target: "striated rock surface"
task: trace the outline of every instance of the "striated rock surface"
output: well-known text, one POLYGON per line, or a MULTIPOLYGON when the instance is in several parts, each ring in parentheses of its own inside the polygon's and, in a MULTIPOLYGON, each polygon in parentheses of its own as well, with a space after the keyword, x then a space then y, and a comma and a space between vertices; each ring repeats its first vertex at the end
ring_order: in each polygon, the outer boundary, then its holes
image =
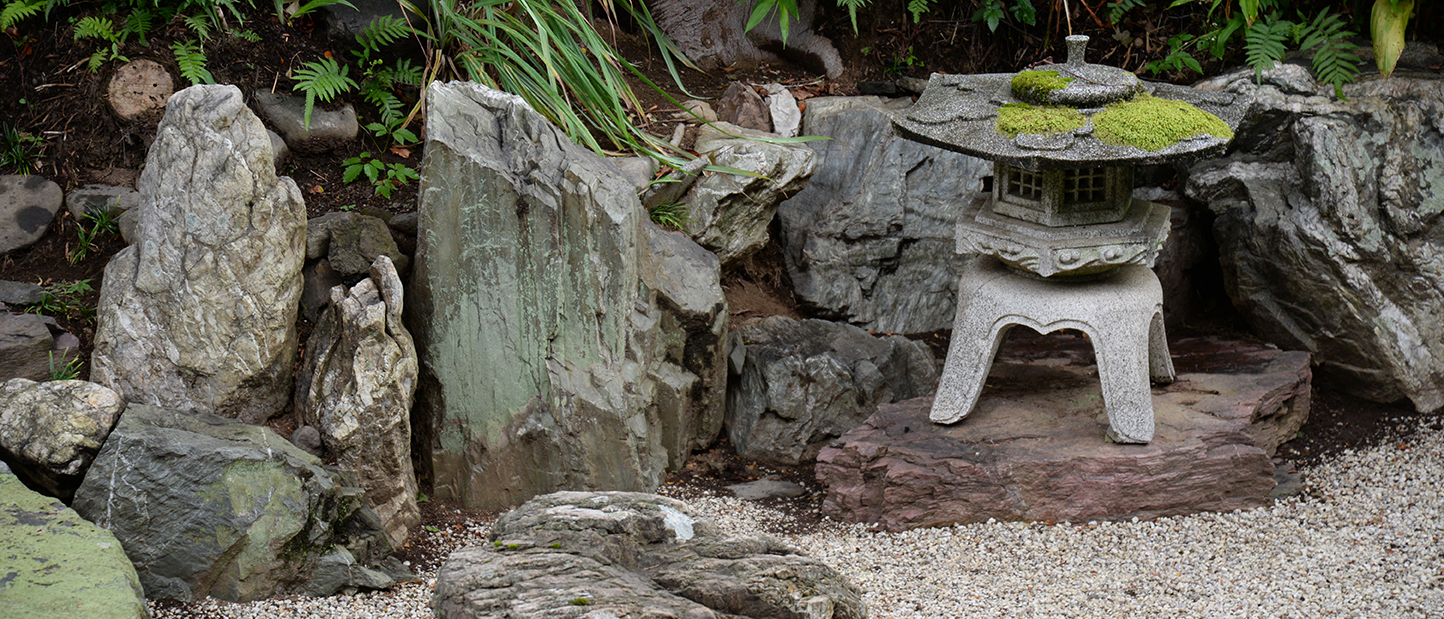
POLYGON ((84 520, 56 499, 30 491, 0 462, 0 610, 7 619, 49 619, 75 617, 89 619, 148 619, 150 615, 137 574, 114 535, 84 520))
POLYGON ((254 423, 278 414, 290 397, 296 345, 295 327, 305 246, 305 207, 299 190, 289 178, 275 176, 270 141, 259 119, 247 109, 238 89, 230 86, 193 86, 172 96, 140 180, 139 224, 133 244, 115 255, 106 268, 98 309, 91 379, 118 391, 125 400, 183 410, 212 412, 254 423))
POLYGON ((1188 174, 1186 195, 1207 203, 1217 216, 1214 225, 1228 294, 1257 334, 1284 348, 1310 351, 1320 379, 1369 400, 1389 402, 1407 398, 1423 413, 1444 409, 1444 286, 1444 96, 1444 80, 1403 77, 1366 80, 1344 87, 1348 102, 1331 98, 1331 87, 1318 87, 1303 67, 1285 65, 1264 74, 1263 86, 1255 84, 1251 71, 1230 74, 1204 82, 1200 87, 1249 94, 1255 101, 1235 141, 1236 152, 1223 159, 1195 165, 1188 174))
POLYGON ((91 462, 125 408, 125 404, 115 392, 98 384, 77 380, 54 381, 39 383, 23 378, 14 378, 0 385, 0 451, 16 473, 47 494, 69 501, 91 462))
POLYGON ((1156 517, 1205 511, 1225 511, 1267 505, 1276 483, 1271 458, 1278 445, 1292 438, 1308 416, 1311 374, 1308 354, 1197 340, 1174 343, 1179 371, 1175 383, 1153 392, 1157 434, 1148 445, 1116 444, 1103 438, 1107 423, 1096 373, 1088 366, 1063 360, 996 363, 976 409, 967 419, 949 426, 929 422, 930 397, 883 405, 863 424, 820 452, 815 474, 827 490, 823 514, 846 521, 874 523, 892 531, 999 519, 1069 521, 1156 517))
POLYGON ((962 200, 981 189, 981 178, 992 174, 989 162, 897 137, 890 121, 898 105, 873 97, 826 97, 809 99, 801 133, 832 138, 806 143, 817 155, 816 169, 806 187, 777 208, 787 269, 798 299, 820 317, 841 320, 878 332, 919 333, 950 328, 954 315, 959 260, 954 251, 954 223, 962 200))
POLYGON ((763 248, 770 239, 769 227, 780 203, 804 188, 814 169, 815 154, 803 145, 781 145, 742 139, 712 140, 698 149, 710 157, 713 164, 753 172, 759 176, 749 176, 719 173, 706 173, 693 183, 684 200, 688 207, 687 231, 699 244, 718 255, 724 269, 741 262, 763 248))
POLYGON ((869 615, 858 589, 828 566, 766 536, 725 536, 711 521, 698 517, 687 505, 674 499, 649 494, 560 492, 538 497, 501 517, 491 531, 491 543, 455 551, 438 572, 433 607, 438 619, 493 619, 642 617, 704 619, 863 619, 869 615))
POLYGON ((927 395, 935 389, 940 371, 926 345, 897 335, 879 339, 856 327, 819 320, 798 321, 777 315, 738 330, 746 344, 745 360, 739 376, 728 389, 727 432, 733 446, 741 457, 790 464, 810 462, 827 442, 858 426, 882 404, 927 395))
POLYGON ((368 277, 348 290, 339 286, 331 290, 331 306, 321 317, 306 347, 305 359, 298 380, 295 407, 304 423, 315 427, 326 450, 336 458, 336 465, 356 471, 366 502, 383 521, 393 546, 400 547, 406 540, 408 529, 419 522, 416 479, 411 458, 410 411, 417 382, 417 358, 412 338, 402 323, 403 287, 389 258, 378 256, 368 277))
POLYGON ((73 507, 82 517, 113 532, 137 570, 147 598, 199 599, 207 595, 229 601, 248 601, 286 594, 330 595, 345 586, 376 588, 392 585, 390 578, 372 570, 351 569, 355 563, 377 564, 392 548, 374 513, 355 499, 362 492, 346 472, 323 468, 319 460, 290 444, 270 429, 204 413, 183 412, 132 403, 108 439, 75 496, 73 507), (337 583, 338 569, 352 576, 337 583))
POLYGON ((669 331, 657 301, 655 265, 648 259, 643 221, 647 218, 632 187, 614 165, 577 146, 517 97, 470 83, 434 84, 428 91, 428 140, 422 174, 417 249, 408 301, 407 324, 416 341, 422 367, 412 427, 438 497, 454 499, 473 509, 501 509, 560 488, 642 490, 655 488, 668 464, 686 457, 664 447, 665 420, 679 418, 689 403, 667 394, 688 393, 702 384, 667 351, 685 350, 685 333, 669 331))

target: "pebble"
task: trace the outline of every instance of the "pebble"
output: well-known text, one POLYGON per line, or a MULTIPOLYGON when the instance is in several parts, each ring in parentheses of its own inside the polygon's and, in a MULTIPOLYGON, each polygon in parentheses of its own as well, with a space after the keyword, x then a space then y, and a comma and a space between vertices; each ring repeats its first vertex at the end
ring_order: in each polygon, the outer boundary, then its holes
MULTIPOLYGON (((1444 445, 1444 432, 1431 430, 1426 419, 1416 431, 1364 451, 1349 452, 1304 472, 1305 492, 1253 510, 1117 522, 1043 523, 995 522, 889 533, 860 524, 825 521, 806 534, 776 534, 847 576, 863 590, 873 618, 1180 617, 1215 618, 1444 617, 1444 445)), ((368 617, 429 618, 433 571, 420 583, 390 591, 320 599, 288 598, 233 605, 213 600, 151 609, 155 617, 262 619, 368 617)), ((732 534, 795 530, 781 512, 733 497, 688 492, 690 505, 732 534)), ((447 539, 458 547, 482 540, 486 526, 474 525, 447 539)))

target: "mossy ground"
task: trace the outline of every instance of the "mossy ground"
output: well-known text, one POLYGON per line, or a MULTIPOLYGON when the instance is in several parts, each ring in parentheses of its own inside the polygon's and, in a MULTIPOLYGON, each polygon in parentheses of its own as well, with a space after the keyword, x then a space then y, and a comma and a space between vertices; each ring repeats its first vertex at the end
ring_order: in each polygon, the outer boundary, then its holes
POLYGON ((1024 103, 1008 103, 999 108, 995 127, 998 132, 1011 138, 1021 134, 1057 134, 1082 127, 1087 123, 1087 119, 1075 109, 1058 106, 1034 106, 1024 103))
POLYGON ((1024 100, 1036 103, 1043 103, 1047 101, 1050 92, 1066 88, 1075 78, 1061 76, 1059 72, 1055 71, 1021 71, 1011 79, 1011 89, 1014 95, 1024 100))
POLYGON ((1093 116, 1094 134, 1099 140, 1112 145, 1131 146, 1148 151, 1158 151, 1173 145, 1184 139, 1205 134, 1229 141, 1235 135, 1227 124, 1216 116, 1185 102, 1154 97, 1145 93, 1130 100, 1113 104, 1093 116))

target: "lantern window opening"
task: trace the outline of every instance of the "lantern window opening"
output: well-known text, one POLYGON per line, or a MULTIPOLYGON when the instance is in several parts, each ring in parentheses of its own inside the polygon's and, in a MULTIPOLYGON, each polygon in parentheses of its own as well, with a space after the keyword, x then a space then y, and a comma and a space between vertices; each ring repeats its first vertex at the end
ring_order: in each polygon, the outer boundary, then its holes
POLYGON ((1092 168, 1088 169, 1067 170, 1064 175, 1064 203, 1073 204, 1103 202, 1107 197, 1109 180, 1107 170, 1103 168, 1092 168))
POLYGON ((1008 194, 1035 202, 1043 200, 1044 190, 1044 180, 1041 174, 1015 168, 1008 170, 1008 194))

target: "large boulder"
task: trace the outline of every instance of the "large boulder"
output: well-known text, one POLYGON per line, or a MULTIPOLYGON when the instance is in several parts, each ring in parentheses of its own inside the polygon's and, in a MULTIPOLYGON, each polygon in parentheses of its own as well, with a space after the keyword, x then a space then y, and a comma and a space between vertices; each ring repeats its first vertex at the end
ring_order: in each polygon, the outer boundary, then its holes
POLYGON ((493 619, 643 617, 684 617, 688 619, 864 619, 868 614, 859 590, 830 567, 764 535, 725 536, 712 521, 701 518, 680 501, 648 494, 560 492, 536 498, 501 517, 491 531, 491 543, 457 551, 440 567, 432 607, 438 619, 493 619))
POLYGON ((1283 348, 1310 351, 1322 380, 1370 400, 1388 402, 1407 398, 1424 413, 1444 409, 1444 263, 1444 109, 1444 80, 1403 77, 1364 80, 1343 88, 1348 101, 1330 98, 1331 88, 1317 86, 1303 67, 1284 65, 1263 75, 1263 85, 1257 84, 1251 71, 1230 74, 1202 83, 1200 87, 1250 95, 1255 101, 1236 137, 1236 152, 1225 158, 1196 165, 1189 172, 1186 195, 1207 203, 1217 216, 1214 226, 1228 295, 1256 333, 1283 348))
POLYGON ((789 464, 809 463, 826 443, 861 424, 881 403, 894 402, 930 394, 937 388, 938 367, 926 345, 901 336, 875 337, 857 327, 820 320, 799 321, 776 315, 739 329, 745 344, 745 360, 739 377, 730 385, 727 407, 727 434, 740 457, 789 464))
POLYGON ((246 108, 240 91, 232 86, 202 86, 184 89, 171 97, 139 182, 141 199, 136 243, 116 254, 106 268, 97 314, 92 380, 117 390, 125 400, 184 410, 212 412, 253 422, 278 414, 290 398, 297 337, 295 329, 305 245, 305 208, 300 191, 289 178, 275 176, 271 143, 260 120, 246 108))
POLYGON ((22 476, 34 487, 63 500, 70 500, 84 473, 125 408, 125 404, 115 392, 98 384, 77 380, 54 381, 41 383, 16 377, 0 385, 0 453, 18 475, 22 476))
POLYGON ((27 247, 41 239, 46 233, 63 203, 63 194, 58 184, 43 177, 32 175, 0 175, 0 254, 27 247))
POLYGON ((812 150, 802 145, 775 144, 745 139, 711 140, 698 149, 714 164, 749 172, 754 175, 707 173, 693 183, 684 200, 688 208, 687 232, 704 247, 718 255, 724 269, 740 263, 762 249, 770 239, 769 227, 780 203, 804 188, 813 172, 815 156, 812 150))
POLYGON ((434 496, 458 500, 471 509, 497 509, 519 504, 532 496, 562 488, 640 490, 655 488, 668 464, 686 456, 663 447, 664 419, 677 419, 688 402, 663 395, 690 392, 702 384, 665 351, 684 348, 685 333, 668 333, 657 301, 655 268, 648 256, 643 223, 647 218, 631 185, 614 165, 578 146, 517 97, 470 83, 433 84, 428 91, 428 139, 420 184, 421 216, 406 319, 418 347, 421 374, 412 427, 424 472, 434 483, 434 496))
POLYGON ((331 307, 323 314, 307 344, 304 363, 298 378, 295 407, 304 423, 317 428, 323 445, 339 466, 356 471, 368 505, 373 508, 384 523, 394 546, 399 547, 406 541, 408 529, 419 522, 416 479, 411 458, 410 411, 417 382, 417 358, 412 338, 402 323, 403 297, 402 285, 388 257, 378 256, 368 277, 348 290, 340 286, 331 289, 331 307))
POLYGON ((56 350, 56 340, 46 322, 47 318, 38 314, 30 313, 16 314, 0 313, 0 379, 23 378, 39 381, 48 380, 51 367, 59 368, 66 363, 66 352, 56 350))
POLYGON ((87 619, 148 619, 149 615, 142 589, 135 570, 115 536, 83 519, 56 499, 38 494, 27 488, 0 462, 0 610, 7 619, 51 619, 63 617, 83 617, 87 619))
POLYGON ((308 221, 306 233, 306 256, 307 260, 327 259, 330 267, 346 278, 367 275, 377 257, 384 255, 388 257, 398 272, 406 272, 410 259, 400 251, 385 221, 377 217, 351 212, 332 212, 308 221))
POLYGON ((807 143, 817 154, 816 170, 805 188, 778 207, 780 238, 789 275, 799 301, 820 317, 842 320, 879 332, 918 333, 951 328, 960 262, 954 251, 955 214, 965 197, 980 190, 982 177, 992 175, 990 162, 898 137, 890 122, 907 101, 889 102, 875 97, 809 98, 801 133, 832 138, 807 143))
POLYGON ((348 472, 323 468, 319 460, 297 448, 270 429, 209 414, 171 410, 132 403, 104 445, 75 495, 73 507, 82 517, 113 532, 135 566, 148 598, 199 599, 207 595, 229 601, 248 601, 286 594, 330 595, 343 587, 381 587, 393 584, 388 577, 355 564, 379 564, 392 547, 374 512, 356 499, 361 492, 348 472))
POLYGON ((1091 354, 1059 356, 1058 335, 1051 335, 1047 345, 1018 357, 1004 352, 993 368, 977 406, 966 419, 947 426, 930 421, 931 397, 878 406, 878 412, 817 455, 816 479, 828 489, 822 513, 837 520, 872 523, 891 531, 995 520, 1085 521, 1099 519, 1153 518, 1204 511, 1228 511, 1269 505, 1276 482, 1272 456, 1280 443, 1292 439, 1309 414, 1311 382, 1308 354, 1209 340, 1175 342, 1179 373, 1173 384, 1154 391, 1153 404, 1158 431, 1148 445, 1119 444, 1105 439, 1108 423, 1091 354))

